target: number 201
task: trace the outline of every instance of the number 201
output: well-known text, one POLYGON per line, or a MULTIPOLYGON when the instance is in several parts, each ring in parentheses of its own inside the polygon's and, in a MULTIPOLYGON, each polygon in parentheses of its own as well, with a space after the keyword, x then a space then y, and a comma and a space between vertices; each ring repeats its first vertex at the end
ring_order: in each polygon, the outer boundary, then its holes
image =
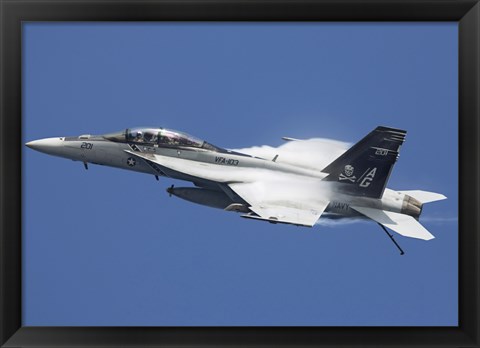
POLYGON ((87 149, 89 150, 93 148, 93 144, 91 143, 83 142, 81 146, 82 149, 87 149))

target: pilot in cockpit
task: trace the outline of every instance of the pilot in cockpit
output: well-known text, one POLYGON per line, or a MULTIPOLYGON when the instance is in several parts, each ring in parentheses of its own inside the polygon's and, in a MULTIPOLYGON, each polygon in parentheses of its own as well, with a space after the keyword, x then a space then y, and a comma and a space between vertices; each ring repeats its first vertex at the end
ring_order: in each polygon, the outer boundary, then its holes
POLYGON ((144 138, 145 142, 150 143, 157 143, 157 135, 154 133, 150 132, 146 132, 144 136, 144 138))
POLYGON ((135 134, 134 142, 143 142, 143 133, 141 131, 137 131, 136 136, 135 134))

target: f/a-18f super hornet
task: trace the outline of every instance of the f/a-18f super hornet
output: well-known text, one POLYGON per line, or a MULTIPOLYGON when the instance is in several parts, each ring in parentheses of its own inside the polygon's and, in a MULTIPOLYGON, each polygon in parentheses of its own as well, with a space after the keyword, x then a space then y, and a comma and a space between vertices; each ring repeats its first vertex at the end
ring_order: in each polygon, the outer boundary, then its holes
MULTIPOLYGON (((404 236, 427 240, 435 237, 418 222, 423 204, 444 199, 444 195, 420 190, 406 191, 395 191, 385 187, 399 154, 399 150, 405 139, 406 131, 387 127, 378 127, 324 168, 314 169, 278 162, 276 157, 269 159, 261 158, 221 148, 182 132, 163 128, 132 128, 116 133, 97 136, 87 135, 41 139, 29 142, 26 146, 41 152, 82 162, 87 170, 89 163, 104 165, 150 174, 156 177, 163 176, 192 182, 197 187, 168 188, 167 193, 195 203, 240 213, 245 218, 312 227, 321 216, 337 218, 348 217, 360 217, 372 219, 381 226, 403 254, 401 249, 385 227, 404 236)), ((283 138, 289 141, 298 141, 291 138, 283 138)))

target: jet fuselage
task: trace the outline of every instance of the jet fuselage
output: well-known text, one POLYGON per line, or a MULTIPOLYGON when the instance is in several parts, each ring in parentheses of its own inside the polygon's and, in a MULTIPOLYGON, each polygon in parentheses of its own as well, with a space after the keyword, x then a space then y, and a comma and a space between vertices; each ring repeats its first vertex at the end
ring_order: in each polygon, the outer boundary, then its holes
MULTIPOLYGON (((288 164, 276 162, 276 159, 265 159, 223 149, 201 141, 191 142, 162 143, 158 141, 148 141, 137 139, 128 131, 112 135, 47 138, 26 143, 28 147, 48 154, 82 162, 87 166, 88 163, 103 165, 139 172, 156 176, 162 176, 194 183, 198 187, 174 188, 167 189, 169 193, 192 202, 218 208, 248 213, 248 204, 238 195, 223 184, 248 181, 251 175, 252 179, 261 175, 270 176, 281 182, 284 178, 286 183, 293 176, 303 182, 319 185, 327 175, 319 170, 298 167, 288 164), (167 159, 171 163, 189 162, 190 165, 199 167, 195 175, 173 169, 174 165, 162 166, 143 159, 136 155, 145 156, 157 155, 167 159)), ((318 192, 318 199, 324 200, 323 195, 328 195, 329 204, 325 211, 325 217, 337 218, 346 217, 365 217, 349 207, 353 205, 372 208, 410 215, 418 219, 421 212, 421 203, 402 193, 386 189, 381 199, 349 195, 336 190, 334 183, 329 183, 330 187, 318 192)))

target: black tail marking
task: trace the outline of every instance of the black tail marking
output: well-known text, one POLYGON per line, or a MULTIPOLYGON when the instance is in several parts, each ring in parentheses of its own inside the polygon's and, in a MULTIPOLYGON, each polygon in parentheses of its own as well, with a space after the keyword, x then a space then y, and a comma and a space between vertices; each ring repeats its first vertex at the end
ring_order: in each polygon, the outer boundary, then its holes
POLYGON ((399 150, 405 139, 406 131, 387 127, 378 127, 371 132, 325 168, 321 171, 330 174, 323 180, 340 182, 343 185, 338 185, 340 191, 354 195, 376 198, 381 198, 393 167, 399 155, 399 150))

